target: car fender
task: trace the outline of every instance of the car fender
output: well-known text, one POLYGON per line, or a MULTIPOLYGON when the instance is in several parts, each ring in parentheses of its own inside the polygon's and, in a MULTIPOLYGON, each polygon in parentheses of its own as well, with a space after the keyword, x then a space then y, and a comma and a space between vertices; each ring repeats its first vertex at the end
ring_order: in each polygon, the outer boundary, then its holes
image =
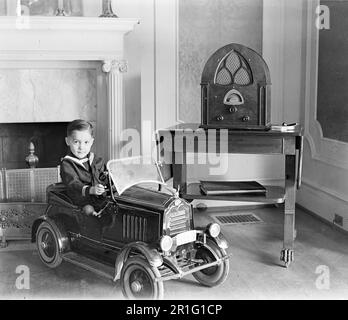
POLYGON ((209 241, 200 242, 201 246, 206 247, 214 256, 216 260, 220 260, 221 258, 218 254, 217 255, 211 247, 211 242, 215 243, 219 248, 222 257, 227 257, 228 255, 226 249, 228 248, 226 247, 227 243, 228 242, 224 241, 226 239, 220 239, 217 237, 212 237, 206 234, 206 240, 210 239, 209 240, 209 241), (226 242, 226 246, 225 244, 224 242, 226 242))
POLYGON ((158 267, 162 265, 163 261, 162 257, 158 251, 147 244, 138 240, 137 242, 133 242, 126 245, 121 251, 118 255, 116 260, 115 267, 115 276, 114 281, 120 279, 121 271, 125 262, 128 258, 131 251, 137 251, 146 258, 150 265, 154 267, 158 267))
MULTIPOLYGON (((220 231, 220 234, 216 237, 212 237, 208 234, 207 229, 206 227, 197 227, 194 229, 201 231, 204 236, 208 238, 213 240, 221 249, 226 249, 229 247, 228 242, 225 237, 220 231)), ((202 239, 200 240, 204 242, 204 240, 202 239)))
POLYGON ((39 226, 42 222, 46 222, 50 224, 57 236, 58 240, 59 249, 60 253, 64 253, 70 249, 70 242, 64 227, 63 223, 58 220, 54 219, 51 218, 45 215, 38 217, 34 222, 32 226, 31 241, 34 242, 36 241, 36 236, 37 230, 39 226))
POLYGON ((213 240, 219 247, 219 248, 223 249, 227 249, 228 247, 228 243, 226 239, 222 233, 220 233, 217 237, 213 237, 209 236, 209 238, 213 240))

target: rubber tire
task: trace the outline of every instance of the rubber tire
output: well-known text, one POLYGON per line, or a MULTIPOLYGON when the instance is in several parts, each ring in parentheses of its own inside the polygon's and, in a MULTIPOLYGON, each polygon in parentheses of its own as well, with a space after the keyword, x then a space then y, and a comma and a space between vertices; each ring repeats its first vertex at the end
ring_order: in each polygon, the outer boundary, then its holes
POLYGON ((63 262, 59 248, 58 237, 56 233, 50 224, 46 222, 42 222, 39 226, 36 233, 36 243, 39 256, 41 260, 47 267, 52 268, 56 268, 63 262), (52 254, 48 255, 45 251, 42 246, 42 240, 46 233, 48 237, 52 237, 50 241, 52 246, 52 254))
MULTIPOLYGON (((193 273, 194 278, 200 283, 205 286, 209 287, 213 287, 218 285, 224 282, 228 276, 229 270, 229 259, 225 259, 218 265, 205 269, 198 271, 193 273)), ((208 263, 212 262, 216 260, 213 254, 214 253, 220 258, 221 258, 227 255, 226 251, 218 246, 212 239, 207 239, 206 245, 202 246, 197 250, 195 258, 200 259, 204 259, 208 263)))
POLYGON ((134 256, 127 259, 122 269, 120 280, 121 278, 122 289, 123 295, 128 299, 150 299, 152 300, 163 299, 164 287, 162 281, 155 281, 156 278, 160 278, 160 274, 157 268, 151 267, 149 263, 143 258, 138 256, 134 256), (139 273, 146 277, 145 282, 146 280, 148 287, 150 284, 150 294, 137 294, 133 291, 131 287, 130 278, 136 276, 135 272, 139 273))

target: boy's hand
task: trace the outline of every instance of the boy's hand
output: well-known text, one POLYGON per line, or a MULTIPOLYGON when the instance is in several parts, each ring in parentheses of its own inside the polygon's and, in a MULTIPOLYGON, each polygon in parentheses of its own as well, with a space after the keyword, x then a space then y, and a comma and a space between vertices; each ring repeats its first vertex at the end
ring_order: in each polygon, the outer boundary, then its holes
POLYGON ((105 186, 102 185, 102 184, 98 184, 96 185, 91 187, 89 191, 90 194, 93 195, 102 195, 105 191, 105 186))
POLYGON ((94 211, 93 213, 93 217, 94 216, 99 218, 101 213, 99 212, 94 211))

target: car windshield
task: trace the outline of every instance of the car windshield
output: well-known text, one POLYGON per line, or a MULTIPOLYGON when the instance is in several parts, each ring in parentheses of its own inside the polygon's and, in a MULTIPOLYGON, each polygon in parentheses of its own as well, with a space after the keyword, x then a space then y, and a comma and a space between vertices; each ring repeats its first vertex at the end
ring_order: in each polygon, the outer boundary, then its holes
POLYGON ((119 195, 121 195, 124 191, 132 186, 140 184, 148 187, 153 186, 158 187, 158 184, 162 184, 165 185, 161 172, 157 163, 151 157, 137 156, 139 157, 123 158, 121 159, 109 160, 107 164, 107 168, 110 176, 114 184, 119 195))

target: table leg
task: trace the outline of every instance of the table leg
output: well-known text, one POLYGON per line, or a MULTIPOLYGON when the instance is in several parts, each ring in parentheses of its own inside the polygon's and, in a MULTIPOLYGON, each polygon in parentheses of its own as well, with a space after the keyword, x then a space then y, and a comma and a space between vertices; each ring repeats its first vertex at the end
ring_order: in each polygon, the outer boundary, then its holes
POLYGON ((284 217, 284 233, 283 248, 281 251, 281 256, 280 258, 284 263, 287 268, 294 259, 294 251, 295 227, 295 213, 296 191, 296 155, 285 155, 285 174, 286 178, 285 183, 285 194, 284 217))
POLYGON ((299 189, 301 185, 302 179, 303 158, 303 151, 304 137, 302 136, 298 136, 300 137, 296 137, 296 148, 298 151, 298 165, 297 184, 297 189, 299 189))

